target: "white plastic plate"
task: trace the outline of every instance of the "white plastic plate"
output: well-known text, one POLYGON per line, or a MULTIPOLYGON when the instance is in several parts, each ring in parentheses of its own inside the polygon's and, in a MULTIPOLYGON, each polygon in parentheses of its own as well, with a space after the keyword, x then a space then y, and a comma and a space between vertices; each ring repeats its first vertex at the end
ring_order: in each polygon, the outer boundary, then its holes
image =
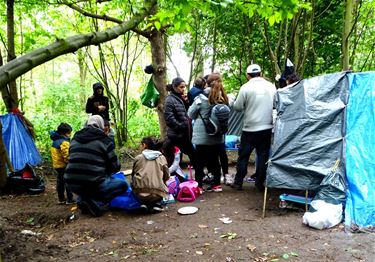
POLYGON ((187 215, 196 213, 198 210, 198 208, 196 207, 191 206, 187 206, 185 207, 179 208, 177 212, 182 215, 187 215))

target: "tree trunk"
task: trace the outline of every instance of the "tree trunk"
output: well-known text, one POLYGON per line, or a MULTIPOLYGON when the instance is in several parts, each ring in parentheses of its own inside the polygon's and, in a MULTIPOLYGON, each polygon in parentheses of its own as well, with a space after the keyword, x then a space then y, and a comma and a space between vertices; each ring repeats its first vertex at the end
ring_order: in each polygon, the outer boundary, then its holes
POLYGON ((166 136, 166 125, 164 117, 164 102, 167 95, 166 86, 166 55, 163 35, 161 31, 154 30, 151 34, 149 38, 150 46, 151 44, 152 63, 154 67, 155 71, 153 75, 153 80, 157 89, 160 94, 159 100, 156 109, 158 114, 160 129, 160 133, 163 138, 166 136))
POLYGON ((95 32, 73 36, 65 39, 59 39, 54 43, 26 54, 13 60, 0 68, 0 89, 3 90, 8 83, 29 71, 33 68, 57 57, 69 53, 74 52, 83 47, 91 45, 97 45, 104 42, 112 40, 137 27, 140 22, 144 21, 144 18, 150 14, 150 10, 155 5, 156 0, 147 1, 149 4, 141 14, 134 15, 130 20, 126 21, 119 25, 113 27, 101 32, 95 32))
POLYGON ((217 46, 217 20, 215 17, 214 22, 213 35, 212 46, 213 52, 212 56, 211 73, 213 73, 215 69, 216 64, 217 46))
POLYGON ((353 25, 353 14, 355 2, 355 0, 344 0, 345 8, 345 12, 344 25, 342 41, 342 69, 345 70, 349 70, 350 68, 349 61, 350 57, 349 52, 349 41, 350 35, 352 31, 353 25))
MULTIPOLYGON (((7 62, 9 62, 16 58, 15 54, 14 35, 14 0, 8 0, 6 1, 7 7, 7 49, 8 53, 7 58, 7 62)), ((15 81, 10 81, 7 86, 6 91, 5 89, 2 93, 2 97, 8 112, 12 109, 18 107, 18 97, 17 86, 15 81)))
POLYGON ((81 107, 84 111, 85 107, 86 101, 85 93, 86 85, 87 67, 85 61, 85 57, 84 53, 82 49, 81 49, 77 51, 77 56, 79 69, 80 81, 80 94, 79 92, 80 102, 81 107))

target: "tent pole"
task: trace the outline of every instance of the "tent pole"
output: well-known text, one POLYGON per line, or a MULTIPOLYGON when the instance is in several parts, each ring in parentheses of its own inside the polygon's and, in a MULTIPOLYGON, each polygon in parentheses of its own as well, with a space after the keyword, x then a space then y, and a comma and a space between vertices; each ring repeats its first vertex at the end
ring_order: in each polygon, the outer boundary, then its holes
POLYGON ((308 210, 308 190, 306 190, 305 193, 305 212, 309 211, 308 210))
POLYGON ((265 216, 266 201, 267 197, 267 189, 269 188, 265 187, 264 196, 263 204, 262 217, 264 220, 265 216))

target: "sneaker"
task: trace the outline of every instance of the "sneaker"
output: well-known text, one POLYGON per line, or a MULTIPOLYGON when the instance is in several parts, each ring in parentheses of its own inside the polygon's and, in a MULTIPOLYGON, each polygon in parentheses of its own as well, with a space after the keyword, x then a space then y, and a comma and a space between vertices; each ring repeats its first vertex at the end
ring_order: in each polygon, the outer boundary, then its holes
POLYGON ((214 178, 212 174, 210 173, 209 173, 203 177, 202 182, 205 184, 211 184, 214 178))
POLYGON ((71 205, 76 203, 76 201, 74 200, 68 200, 64 203, 67 205, 71 205))
POLYGON ((59 200, 58 203, 60 205, 64 205, 65 203, 65 199, 63 200, 59 200))
POLYGON ((204 192, 204 189, 202 187, 198 187, 198 191, 201 196, 204 192))
POLYGON ((225 185, 229 185, 228 186, 233 184, 234 182, 234 176, 231 174, 226 174, 224 175, 225 179, 225 185))
POLYGON ((211 192, 221 192, 223 191, 221 186, 219 185, 215 186, 209 186, 206 190, 206 191, 211 192))
POLYGON ((152 210, 158 212, 162 212, 164 210, 162 206, 159 204, 157 203, 153 205, 152 210))
POLYGON ((92 215, 94 217, 98 217, 102 215, 103 213, 101 209, 94 201, 90 200, 84 200, 86 201, 81 201, 79 205, 78 205, 79 207, 82 211, 82 213, 88 213, 92 215))
POLYGON ((242 185, 239 185, 234 183, 231 185, 231 189, 232 188, 239 191, 242 190, 242 185))

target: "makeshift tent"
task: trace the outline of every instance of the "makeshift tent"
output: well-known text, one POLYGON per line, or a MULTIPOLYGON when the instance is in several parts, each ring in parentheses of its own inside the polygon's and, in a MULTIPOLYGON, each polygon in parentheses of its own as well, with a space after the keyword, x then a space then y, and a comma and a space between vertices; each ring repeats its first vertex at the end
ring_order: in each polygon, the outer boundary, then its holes
POLYGON ((32 166, 36 166, 40 163, 42 159, 38 151, 30 134, 25 125, 18 114, 8 114, 0 116, 0 120, 3 126, 2 133, 3 138, 5 146, 11 162, 15 171, 22 170, 28 164, 32 166))
POLYGON ((276 97, 277 116, 271 156, 267 172, 266 186, 278 188, 312 190, 317 191, 317 198, 333 204, 344 203, 346 196, 353 198, 347 203, 355 207, 349 207, 351 215, 346 218, 346 223, 354 223, 360 227, 375 225, 374 206, 374 184, 375 172, 373 156, 375 152, 374 139, 374 83, 375 73, 360 74, 341 72, 303 80, 293 86, 278 90, 276 97), (367 207, 359 209, 361 205, 367 207), (369 186, 364 186, 365 182, 369 186))

